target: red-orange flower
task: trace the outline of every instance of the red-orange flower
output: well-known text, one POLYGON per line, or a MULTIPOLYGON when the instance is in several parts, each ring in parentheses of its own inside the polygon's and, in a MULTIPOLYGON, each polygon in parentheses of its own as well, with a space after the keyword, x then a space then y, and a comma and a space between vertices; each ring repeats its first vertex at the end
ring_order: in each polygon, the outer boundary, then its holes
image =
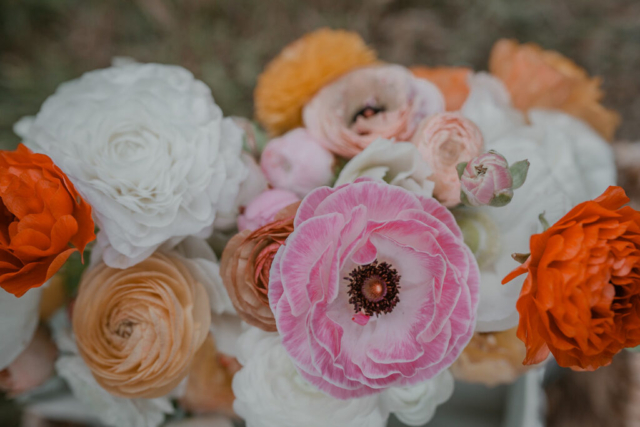
POLYGON ((70 180, 47 156, 34 153, 21 144, 16 151, 0 151, 0 249, 0 287, 19 297, 32 288, 41 286, 57 272, 71 254, 77 250, 83 252, 87 243, 95 239, 94 224, 91 215, 91 207, 79 196, 70 180))
POLYGON ((623 206, 630 201, 621 187, 609 187, 600 197, 577 206, 545 232, 532 236, 530 243, 531 254, 527 261, 504 279, 503 284, 522 274, 528 273, 517 304, 520 320, 517 334, 527 347, 524 364, 541 363, 551 351, 560 366, 577 369, 592 370, 610 363, 613 356, 624 348, 640 345, 640 212, 623 206))

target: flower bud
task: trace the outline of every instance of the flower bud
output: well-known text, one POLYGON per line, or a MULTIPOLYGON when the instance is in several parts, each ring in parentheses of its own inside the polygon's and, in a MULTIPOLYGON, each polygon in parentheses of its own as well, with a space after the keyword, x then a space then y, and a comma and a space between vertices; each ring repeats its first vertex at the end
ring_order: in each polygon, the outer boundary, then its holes
POLYGON ((461 183, 461 199, 465 204, 473 206, 481 206, 485 205, 499 207, 507 205, 513 197, 513 190, 519 188, 525 181, 529 166, 529 162, 525 160, 517 162, 510 167, 506 159, 495 151, 491 151, 474 158, 469 163, 460 163, 457 167, 461 183))

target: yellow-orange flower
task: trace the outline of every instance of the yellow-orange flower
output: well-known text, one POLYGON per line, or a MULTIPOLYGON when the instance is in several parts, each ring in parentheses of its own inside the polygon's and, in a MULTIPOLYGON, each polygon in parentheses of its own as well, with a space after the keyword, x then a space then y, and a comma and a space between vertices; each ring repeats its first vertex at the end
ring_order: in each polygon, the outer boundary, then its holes
POLYGON ((604 95, 601 86, 602 80, 598 77, 590 77, 586 71, 569 59, 555 51, 545 50, 533 43, 521 44, 513 40, 502 39, 495 44, 490 55, 489 66, 490 72, 503 81, 510 93, 515 107, 524 111, 534 107, 558 109, 575 116, 587 122, 607 140, 611 140, 620 122, 620 116, 614 111, 606 108, 599 103, 604 95))
POLYGON ((258 79, 254 97, 256 118, 269 132, 272 136, 277 136, 302 124, 301 112, 303 107, 318 90, 334 79, 353 69, 371 64, 376 62, 376 52, 369 48, 358 34, 352 32, 322 28, 306 35, 285 47, 280 54, 269 63, 258 79))
POLYGON ((435 84, 442 93, 444 97, 447 111, 455 111, 460 109, 468 97, 470 90, 467 81, 468 77, 472 70, 465 67, 437 67, 415 66, 410 68, 412 72, 416 77, 428 80, 435 84))
POLYGON ((516 327, 505 331, 485 333, 476 332, 463 352, 450 368, 452 373, 456 379, 467 382, 484 384, 488 386, 494 386, 500 384, 507 384, 513 382, 532 367, 521 364, 526 352, 524 344, 516 337, 516 327))
POLYGON ((113 395, 129 398, 151 398, 163 396, 173 389, 186 375, 192 359, 207 337, 211 320, 209 301, 204 285, 196 280, 179 257, 156 253, 142 262, 125 270, 113 269, 101 263, 85 273, 81 281, 73 312, 73 328, 80 353, 98 383, 113 395))

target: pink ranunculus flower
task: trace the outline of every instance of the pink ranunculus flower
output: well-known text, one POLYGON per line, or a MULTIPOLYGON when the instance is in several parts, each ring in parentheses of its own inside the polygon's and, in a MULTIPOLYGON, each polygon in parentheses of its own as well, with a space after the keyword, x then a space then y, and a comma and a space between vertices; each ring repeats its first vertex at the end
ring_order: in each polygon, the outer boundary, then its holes
POLYGON ((474 206, 489 205, 495 197, 505 196, 511 199, 513 192, 512 188, 513 182, 507 160, 502 156, 495 152, 489 152, 476 157, 468 162, 460 178, 461 184, 461 188, 468 200, 470 205, 474 206))
POLYGON ((333 397, 347 399, 373 394, 392 386, 409 386, 433 377, 453 363, 469 341, 473 332, 478 301, 479 269, 451 213, 434 199, 419 196, 402 188, 361 177, 353 183, 334 188, 322 187, 309 194, 301 203, 294 222, 294 231, 275 256, 270 274, 269 300, 284 347, 305 379, 333 397))
POLYGON ((408 69, 398 65, 380 65, 355 70, 323 88, 304 108, 303 117, 305 125, 313 136, 330 151, 347 158, 352 158, 378 138, 393 139, 409 142, 422 119, 445 110, 444 98, 438 88, 428 81, 414 77, 408 69))
POLYGON ((279 211, 288 206, 301 200, 291 191, 279 189, 271 189, 262 193, 247 205, 243 213, 239 216, 237 221, 239 231, 248 230, 252 231, 264 226, 272 222, 279 211))
POLYGON ((299 197, 303 197, 315 188, 330 184, 334 175, 333 170, 335 159, 333 155, 313 138, 305 128, 297 128, 278 138, 271 140, 266 146, 261 156, 260 164, 264 174, 273 187, 288 190, 296 193, 299 197))
POLYGON ((435 182, 434 196, 447 207, 451 207, 460 203, 460 182, 456 167, 459 163, 471 160, 482 152, 483 138, 480 129, 471 121, 458 112, 447 112, 437 114, 424 120, 413 137, 412 141, 434 172, 429 178, 435 182))

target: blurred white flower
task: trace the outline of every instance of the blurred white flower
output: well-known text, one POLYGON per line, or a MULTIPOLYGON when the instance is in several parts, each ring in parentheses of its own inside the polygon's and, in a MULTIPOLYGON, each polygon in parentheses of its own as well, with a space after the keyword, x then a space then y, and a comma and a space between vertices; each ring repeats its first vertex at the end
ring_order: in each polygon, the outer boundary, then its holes
POLYGON ((42 287, 29 290, 26 294, 19 298, 12 294, 0 289, 0 343, 0 370, 4 369, 12 363, 27 347, 31 341, 38 324, 39 316, 39 307, 42 291, 42 287))
POLYGON ((233 212, 240 185, 248 174, 240 158, 242 146, 242 132, 231 120, 223 118, 221 110, 215 103, 207 86, 182 67, 154 64, 125 63, 121 65, 87 73, 79 79, 62 84, 54 94, 46 100, 35 119, 27 119, 16 124, 15 129, 24 139, 24 143, 35 151, 47 154, 70 178, 83 197, 92 205, 100 232, 98 238, 104 260, 110 266, 122 269, 142 261, 163 244, 171 245, 190 235, 209 232, 218 212, 233 212))

